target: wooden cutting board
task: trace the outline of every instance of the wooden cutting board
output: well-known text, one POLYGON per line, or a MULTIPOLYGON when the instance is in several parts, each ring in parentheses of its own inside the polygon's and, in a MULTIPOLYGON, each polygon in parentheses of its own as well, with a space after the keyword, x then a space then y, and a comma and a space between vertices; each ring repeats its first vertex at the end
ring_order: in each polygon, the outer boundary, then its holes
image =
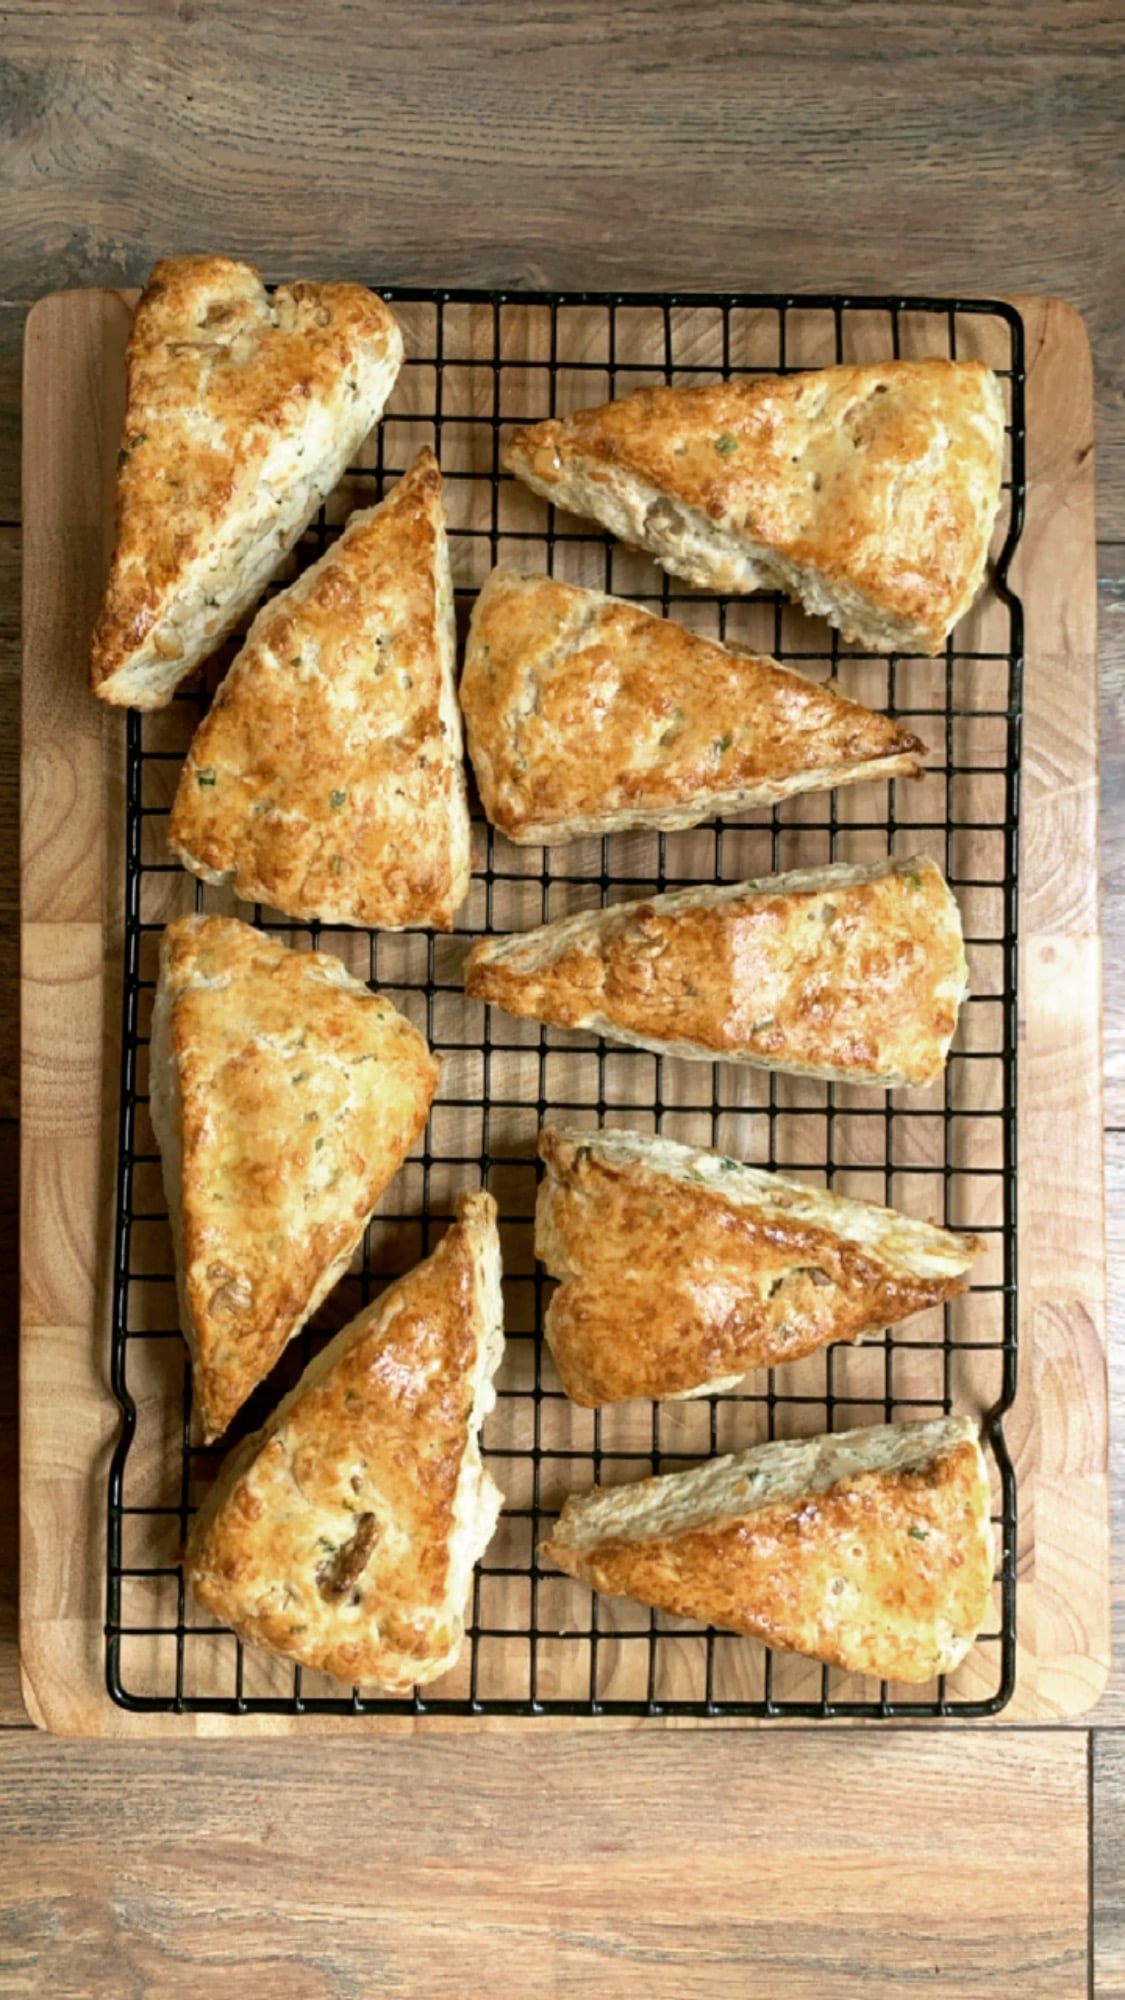
MULTIPOLYGON (((114 1706, 104 1692, 105 1483, 118 1415, 107 1381, 120 1015, 120 851, 123 718, 105 712, 85 691, 84 653, 109 553, 114 465, 122 407, 122 357, 132 298, 115 292, 77 292, 42 299, 27 322, 24 401, 24 657, 22 783, 22 941, 21 1654, 25 1700, 36 1722, 61 1734, 110 1736, 279 1734, 435 1726, 434 1719, 136 1715, 114 1706)), ((1096 659, 1091 366, 1085 331, 1076 313, 1056 300, 1024 299, 1028 365, 1028 516, 1013 575, 1027 618, 1020 864, 1019 1225, 1020 1396, 1004 1428, 1019 1480, 1018 1682, 1008 1721, 1076 1717, 1096 1700, 1108 1671, 1109 1611, 1097 839, 1096 659)))

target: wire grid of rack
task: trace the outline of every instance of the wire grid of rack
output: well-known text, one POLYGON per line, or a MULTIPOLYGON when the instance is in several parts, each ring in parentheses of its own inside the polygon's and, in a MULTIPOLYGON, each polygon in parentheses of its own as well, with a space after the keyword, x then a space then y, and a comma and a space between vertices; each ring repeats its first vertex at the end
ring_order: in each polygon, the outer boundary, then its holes
POLYGON ((459 617, 496 561, 604 589, 786 662, 908 722, 931 748, 923 779, 805 796, 681 834, 624 833, 547 850, 514 848, 475 815, 473 889, 452 936, 361 933, 293 923, 193 881, 169 859, 162 832, 183 753, 229 655, 159 715, 128 717, 124 1006, 111 1381, 123 1415, 109 1482, 106 1660, 110 1696, 129 1710, 249 1714, 915 1718, 996 1714, 1014 1683, 1016 1486, 1000 1423, 1016 1389, 1015 1180, 1017 846, 1022 609, 1008 582, 1024 505, 1024 355, 1021 317, 1004 302, 897 297, 536 294, 384 290, 405 328, 408 358, 384 420, 278 581, 318 557, 354 504, 371 504, 428 442, 443 463, 459 617), (866 655, 779 598, 726 599, 687 590, 589 524, 552 510, 500 472, 504 427, 621 395, 647 381, 691 382, 854 360, 929 354, 981 357, 1000 375, 1009 415, 1004 494, 988 589, 937 658, 866 655), (328 1335, 438 1240, 462 1189, 485 1184, 501 1212, 508 1345, 484 1454, 509 1503, 476 1574, 460 1666, 408 1700, 363 1694, 244 1648, 186 1597, 179 1558, 190 1516, 228 1444, 261 1421, 328 1335), (253 1399, 222 1447, 202 1448, 192 1430, 190 1369, 179 1333, 166 1207, 147 1109, 148 1032, 160 929, 191 907, 237 912, 299 947, 332 950, 404 1009, 443 1056, 443 1081, 423 1140, 386 1195, 350 1273, 253 1399), (536 1132, 544 1120, 638 1125, 979 1233, 988 1241, 969 1295, 858 1347, 834 1348, 700 1402, 580 1411, 564 1398, 540 1336, 547 1283, 532 1254, 536 1132), (535 1548, 568 1492, 669 1469, 767 1438, 933 1414, 953 1408, 980 1411, 990 1449, 999 1558, 988 1626, 957 1676, 914 1689, 863 1679, 587 1591, 537 1563, 535 1548), (732 881, 798 866, 918 850, 941 861, 961 904, 973 987, 942 1088, 887 1094, 617 1049, 466 1002, 460 972, 469 939, 691 882, 732 881))

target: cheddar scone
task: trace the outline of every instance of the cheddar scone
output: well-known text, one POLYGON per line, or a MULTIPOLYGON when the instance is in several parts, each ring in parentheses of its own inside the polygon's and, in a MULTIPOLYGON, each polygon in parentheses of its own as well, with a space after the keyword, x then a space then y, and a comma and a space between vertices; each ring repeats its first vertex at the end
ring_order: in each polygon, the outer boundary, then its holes
POLYGON ((127 351, 127 406, 118 464, 115 551, 90 653, 91 689, 106 702, 149 710, 167 704, 179 682, 218 646, 262 592, 383 411, 404 357, 400 328, 384 302, 357 284, 299 282, 268 295, 254 266, 217 256, 184 256, 156 264, 136 310, 127 351))
POLYGON ((378 1201, 424 1128, 440 1071, 423 1038, 386 998, 373 994, 328 953, 295 953, 235 919, 196 915, 170 923, 162 940, 150 1051, 150 1112, 161 1155, 174 1243, 181 1323, 192 1357, 194 1394, 207 1440, 219 1435, 343 1273, 378 1201))
POLYGON ((677 1473, 569 1499, 540 1554, 600 1592, 624 1595, 664 1611, 757 1638, 771 1647, 803 1654, 853 1672, 914 1684, 954 1670, 965 1657, 987 1614, 994 1568, 988 1477, 976 1424, 964 1415, 763 1445, 677 1473))
POLYGON ((330 1342, 266 1424, 229 1455, 190 1530, 184 1576, 196 1599, 246 1642, 348 1682, 402 1695, 448 1671, 459 1656, 473 1568, 494 1531, 503 1497, 482 1464, 478 1435, 495 1398, 493 1379, 504 1349, 495 1201, 485 1193, 462 1197, 457 1219, 431 1256, 388 1289, 330 1342))
POLYGON ((486 817, 513 842, 549 844, 630 827, 686 828, 708 817, 773 803, 795 793, 919 773, 924 744, 900 725, 771 660, 729 648, 621 600, 554 580, 496 569, 486 581, 473 609, 460 690, 470 754, 486 817))
POLYGON ((959 911, 940 869, 926 856, 860 865, 837 864, 719 887, 691 888, 569 917, 522 934, 479 939, 466 960, 465 992, 515 1014, 670 1055, 725 1060, 824 1079, 893 1087, 928 1084, 940 1079, 968 982, 959 911))
POLYGON ((665 569, 699 587, 729 593, 779 589, 874 651, 937 652, 980 589, 1001 493, 1005 414, 999 382, 984 364, 934 359, 832 367, 784 376, 745 378, 697 388, 646 387, 621 400, 517 430, 507 443, 503 464, 535 491, 561 506, 593 517, 617 536, 650 552, 665 569))
POLYGON ((339 541, 286 591, 263 607, 195 737, 180 779, 169 826, 169 846, 186 867, 212 883, 231 881, 242 900, 268 904, 293 917, 395 930, 415 925, 448 930, 470 884, 470 830, 455 672, 456 634, 440 469, 427 448, 379 506, 353 515, 339 541))
POLYGON ((844 1198, 694 1147, 631 1130, 567 1130, 548 1126, 540 1133, 539 1152, 546 1168, 536 1207, 535 1252, 560 1284, 550 1299, 544 1329, 566 1394, 589 1408, 636 1397, 656 1400, 697 1396, 732 1389, 749 1370, 788 1363, 831 1343, 853 1342, 966 1291, 968 1270, 985 1243, 864 1201, 844 1198))

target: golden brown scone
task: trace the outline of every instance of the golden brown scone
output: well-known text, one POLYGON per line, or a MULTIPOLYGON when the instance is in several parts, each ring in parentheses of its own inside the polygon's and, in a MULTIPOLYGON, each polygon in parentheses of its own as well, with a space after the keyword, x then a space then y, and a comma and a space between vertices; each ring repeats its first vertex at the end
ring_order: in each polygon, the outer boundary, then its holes
POLYGON ((761 588, 781 590, 874 650, 936 652, 980 589, 1001 491, 1005 413, 999 383, 979 362, 924 360, 823 368, 815 372, 729 381, 698 388, 646 387, 619 401, 517 430, 508 441, 503 464, 534 490, 559 505, 592 516, 626 542, 645 548, 669 571, 702 588, 739 594, 761 588))
POLYGON ((520 844, 550 843, 637 826, 676 829, 808 790, 918 773, 923 745, 902 726, 772 661, 724 646, 628 603, 543 576, 523 576, 497 568, 486 581, 473 610, 460 690, 471 757, 486 815, 507 837, 520 844))
POLYGON ((576 915, 519 935, 481 938, 468 955, 465 992, 516 1014, 678 1057, 726 1060, 832 1080, 892 1087, 929 1084, 940 1078, 968 982, 958 907, 938 866, 926 856, 856 866, 838 864, 719 887, 693 888, 576 915))
POLYGON ((988 1478, 975 1422, 963 1415, 762 1445, 679 1473, 569 1499, 541 1555, 600 1592, 624 1595, 667 1612, 755 1637, 769 1646, 806 1655, 850 1671, 913 1684, 953 1670, 966 1655, 987 1613, 994 1563, 988 1478))
POLYGON ((749 1369, 782 1365, 834 1342, 854 1341, 965 1291, 969 1267, 985 1243, 870 1203, 846 1198, 670 1140, 630 1130, 581 1131, 544 1127, 538 1148, 547 1170, 537 1195, 535 1253, 561 1283, 549 1302, 544 1329, 564 1388, 570 1399, 587 1408, 637 1397, 657 1400, 703 1395, 733 1388, 749 1369))
POLYGON ((331 1341, 263 1428, 229 1455, 191 1528, 184 1577, 199 1602, 249 1643, 346 1681, 402 1695, 448 1671, 459 1655, 472 1570, 493 1532, 503 1497, 481 1463, 478 1433, 495 1399, 492 1379, 503 1353, 499 1244, 493 1198, 484 1193, 462 1197, 457 1220, 430 1257, 394 1284, 331 1341))
POLYGON ((196 915, 174 921, 164 933, 152 1025, 150 1093, 152 1122, 160 1148, 175 1249, 182 1326, 192 1355, 194 1392, 208 1441, 219 1435, 343 1273, 379 1199, 423 1129, 440 1072, 422 1037, 384 997, 373 994, 330 955, 292 952, 236 919, 196 915))
POLYGON ((255 267, 219 256, 184 256, 156 264, 136 310, 127 352, 127 406, 118 467, 115 552, 90 654, 91 689, 107 702, 145 709, 164 706, 181 680, 217 647, 257 598, 380 416, 404 357, 400 329, 386 304, 358 285, 299 283, 267 295, 255 267))
POLYGON ((168 843, 185 866, 212 883, 232 880, 241 899, 266 903, 294 917, 393 929, 416 925, 448 930, 470 884, 470 832, 455 674, 455 621, 439 467, 427 448, 379 506, 352 516, 340 540, 288 590, 263 607, 191 745, 172 811, 168 843))

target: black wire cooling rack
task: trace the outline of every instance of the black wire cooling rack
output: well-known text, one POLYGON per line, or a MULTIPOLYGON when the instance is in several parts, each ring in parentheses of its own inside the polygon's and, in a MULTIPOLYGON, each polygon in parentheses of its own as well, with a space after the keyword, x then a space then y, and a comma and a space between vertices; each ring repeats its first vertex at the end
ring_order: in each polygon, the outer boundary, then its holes
POLYGON ((807 796, 687 833, 618 835, 547 850, 513 848, 476 817, 473 890, 452 937, 336 931, 288 922, 193 881, 168 858, 163 828, 183 754, 217 676, 155 716, 128 716, 123 1039, 111 1377, 122 1421, 109 1479, 106 1659, 109 1694, 127 1710, 240 1714, 437 1714, 787 1718, 989 1716, 1004 1707, 1014 1683, 1016 1489, 1000 1423, 1016 1392, 1016 931, 1022 609, 1008 582, 1024 508, 1024 349, 1021 316, 1005 302, 879 296, 552 294, 385 290, 405 330, 408 358, 383 424, 296 554, 295 568, 317 558, 352 504, 370 504, 428 442, 444 468, 459 611, 498 560, 607 589, 788 662, 906 720, 931 748, 923 780, 807 796), (1009 414, 1005 496, 988 591, 936 660, 864 655, 778 598, 732 600, 689 592, 585 522, 560 516, 499 472, 503 427, 606 399, 650 380, 688 382, 846 360, 922 354, 981 357, 1001 376, 1009 414), (178 1562, 191 1513, 229 1443, 262 1420, 319 1345, 387 1281, 426 1254, 451 1218, 459 1190, 485 1184, 498 1196, 509 1342, 484 1451, 509 1504, 474 1580, 464 1655, 453 1675, 406 1700, 367 1696, 247 1650, 191 1604, 178 1562), (191 907, 233 910, 300 946, 333 950, 410 1014, 444 1058, 443 1082, 423 1141, 387 1194, 350 1274, 253 1400, 222 1448, 193 1441, 190 1370, 178 1329, 169 1230, 147 1103, 148 1033, 160 929, 191 907), (989 1244, 970 1295, 857 1348, 835 1348, 701 1402, 585 1413, 566 1402, 540 1339, 546 1282, 532 1255, 536 1131, 543 1120, 640 1125, 981 1233, 989 1244), (760 1440, 956 1409, 985 1413, 1000 1557, 988 1627, 959 1675, 919 1689, 866 1681, 590 1592, 538 1565, 534 1551, 567 1492, 654 1472, 760 1440), (973 987, 941 1091, 881 1093, 663 1058, 512 1020, 465 1000, 460 975, 468 939, 688 882, 721 881, 920 847, 941 861, 962 906, 973 987))

